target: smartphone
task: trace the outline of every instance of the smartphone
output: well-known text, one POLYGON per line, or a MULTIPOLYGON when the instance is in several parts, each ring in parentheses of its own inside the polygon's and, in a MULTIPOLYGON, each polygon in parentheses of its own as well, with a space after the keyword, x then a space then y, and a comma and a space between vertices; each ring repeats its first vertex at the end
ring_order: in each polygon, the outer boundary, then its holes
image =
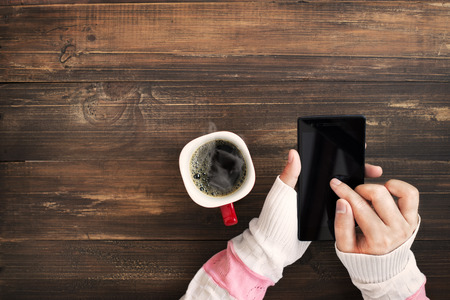
POLYGON ((330 187, 330 179, 336 178, 354 188, 364 182, 365 160, 365 130, 366 118, 361 115, 343 115, 339 116, 324 116, 304 117, 298 118, 298 148, 302 165, 298 183, 297 203, 298 213, 298 239, 302 241, 329 240, 334 240, 334 221, 337 197, 330 187))

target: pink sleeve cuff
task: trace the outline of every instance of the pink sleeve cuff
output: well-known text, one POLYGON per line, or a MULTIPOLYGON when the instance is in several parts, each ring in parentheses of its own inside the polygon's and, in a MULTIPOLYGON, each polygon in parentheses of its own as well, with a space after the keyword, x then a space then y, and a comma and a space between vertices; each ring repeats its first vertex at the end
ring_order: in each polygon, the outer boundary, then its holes
POLYGON ((428 300, 430 299, 426 296, 425 285, 426 282, 424 282, 417 292, 413 295, 407 298, 406 300, 428 300))
POLYGON ((274 285, 273 281, 254 272, 246 266, 238 256, 234 250, 233 243, 230 241, 227 249, 220 252, 213 256, 203 267, 205 271, 219 286, 228 291, 230 295, 238 299, 263 299, 263 298, 268 287, 274 285))

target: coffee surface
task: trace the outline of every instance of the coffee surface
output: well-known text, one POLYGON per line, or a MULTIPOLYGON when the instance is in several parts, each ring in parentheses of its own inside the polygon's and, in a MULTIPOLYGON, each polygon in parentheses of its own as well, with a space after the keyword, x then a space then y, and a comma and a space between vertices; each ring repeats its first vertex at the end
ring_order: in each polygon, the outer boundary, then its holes
POLYGON ((194 153, 191 159, 191 175, 194 182, 198 189, 209 196, 220 197, 225 196, 234 192, 241 186, 245 179, 246 173, 246 165, 242 154, 238 148, 233 144, 224 140, 213 140, 199 147, 194 153))

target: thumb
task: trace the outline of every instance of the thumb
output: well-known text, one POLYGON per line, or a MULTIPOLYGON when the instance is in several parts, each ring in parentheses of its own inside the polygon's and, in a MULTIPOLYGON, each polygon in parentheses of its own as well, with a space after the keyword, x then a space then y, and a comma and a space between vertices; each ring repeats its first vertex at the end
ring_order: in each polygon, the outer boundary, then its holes
POLYGON ((343 199, 339 199, 336 204, 335 227, 336 247, 342 252, 354 252, 354 249, 356 249, 356 240, 355 223, 351 207, 347 201, 343 199))
POLYGON ((301 164, 299 155, 297 151, 293 149, 290 149, 288 157, 288 161, 285 167, 280 176, 280 179, 287 185, 293 188, 295 188, 301 169, 301 164))

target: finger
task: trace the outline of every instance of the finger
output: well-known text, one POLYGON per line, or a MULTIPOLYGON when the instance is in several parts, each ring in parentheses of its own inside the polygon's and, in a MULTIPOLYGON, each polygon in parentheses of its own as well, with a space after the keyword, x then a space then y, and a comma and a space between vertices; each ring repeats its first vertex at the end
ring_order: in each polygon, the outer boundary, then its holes
POLYGON ((336 208, 335 223, 334 222, 335 229, 336 245, 338 249, 342 252, 355 252, 356 246, 356 238, 355 225, 353 213, 351 207, 347 201, 343 199, 339 199, 336 204, 336 208))
POLYGON ((398 197, 398 206, 401 213, 408 223, 413 226, 417 226, 418 220, 419 194, 419 190, 410 184, 403 181, 397 180, 389 180, 385 185, 391 194, 398 197))
POLYGON ((382 168, 379 166, 377 166, 369 164, 365 164, 365 177, 370 178, 376 178, 381 177, 381 176, 383 172, 382 168))
POLYGON ((301 164, 299 155, 297 151, 293 149, 290 149, 288 157, 288 161, 283 171, 280 176, 280 178, 284 183, 293 188, 295 188, 301 169, 301 164))
POLYGON ((347 185, 335 178, 330 181, 330 186, 339 198, 344 199, 349 203, 351 207, 356 221, 363 232, 365 236, 376 236, 380 233, 379 229, 381 226, 385 226, 373 209, 370 206, 367 201, 347 185))
POLYGON ((365 199, 371 201, 375 211, 384 223, 389 226, 404 224, 405 220, 400 212, 398 207, 387 188, 385 186, 376 184, 363 184, 354 189, 356 192, 365 199))

